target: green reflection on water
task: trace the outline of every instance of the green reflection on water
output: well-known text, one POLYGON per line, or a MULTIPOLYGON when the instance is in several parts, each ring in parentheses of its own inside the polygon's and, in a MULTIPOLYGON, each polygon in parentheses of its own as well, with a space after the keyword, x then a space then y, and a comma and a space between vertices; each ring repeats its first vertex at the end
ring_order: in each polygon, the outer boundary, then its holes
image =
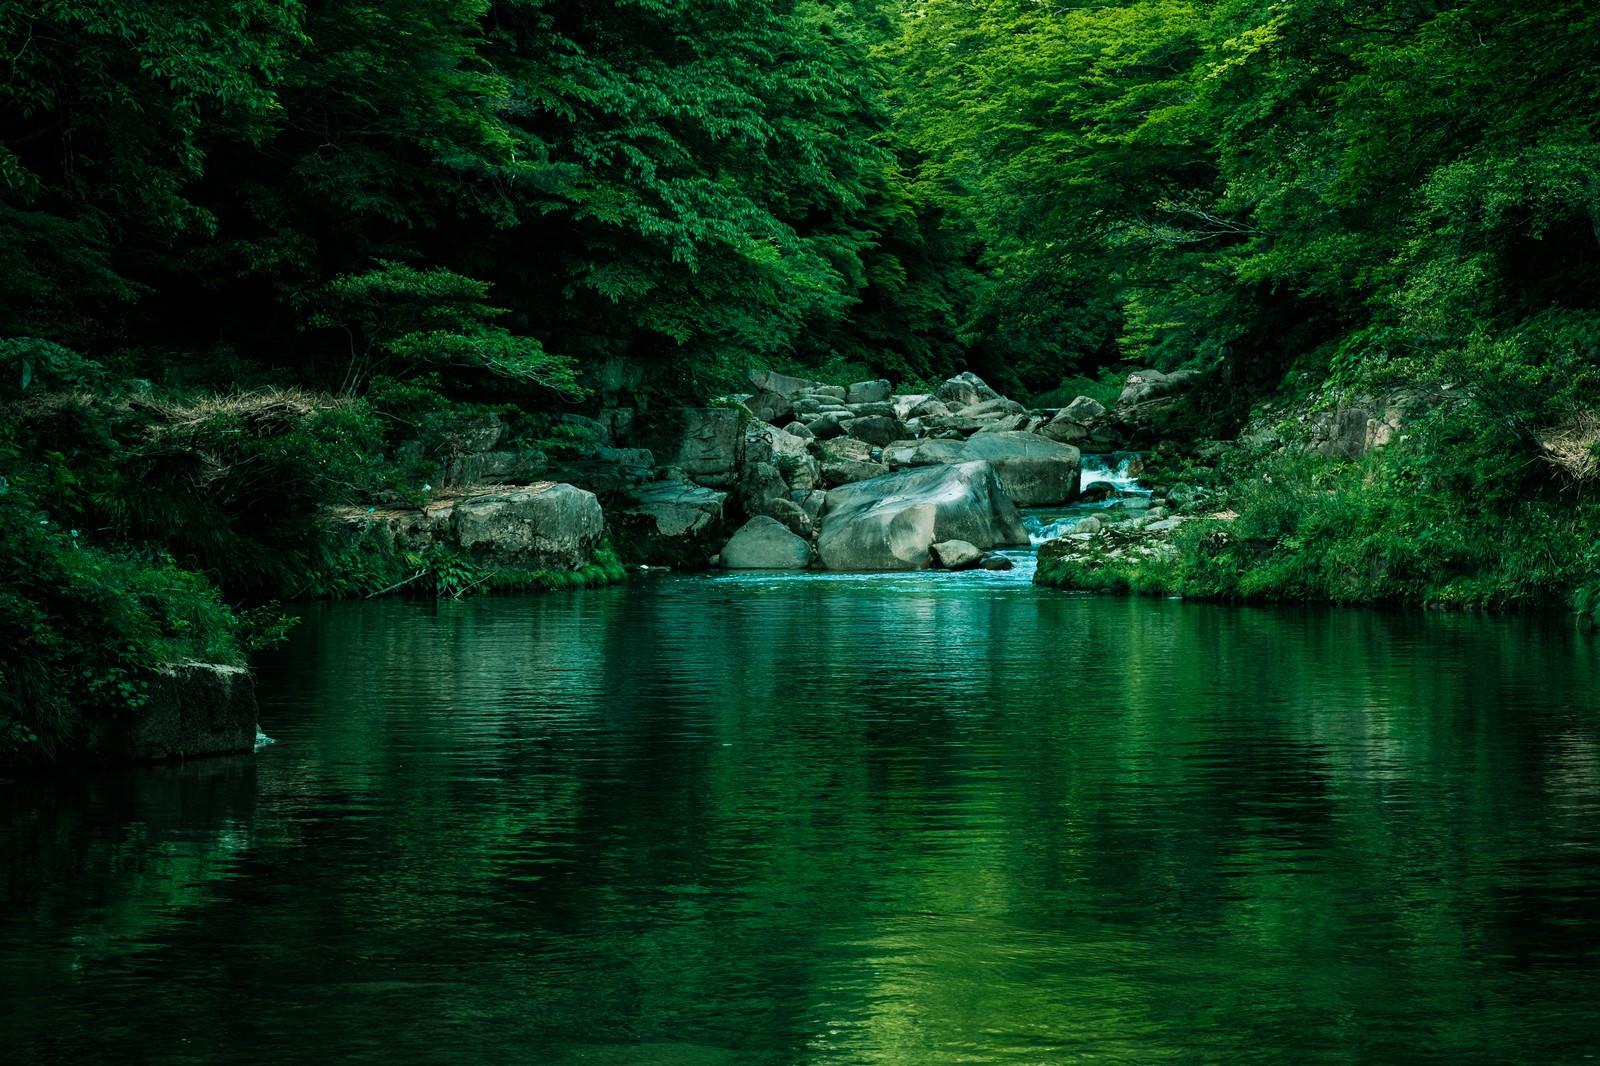
POLYGON ((326 1061, 695 1063, 1578 1062, 1600 1051, 1593 1001, 1600 990, 1600 736, 1593 643, 1558 625, 1359 612, 1251 611, 1077 596, 928 576, 885 580, 683 579, 576 596, 489 600, 437 609, 394 603, 319 611, 263 673, 263 726, 279 740, 205 803, 192 798, 201 766, 140 780, 139 795, 8 785, 3 800, 33 828, 12 835, 0 981, 18 1007, 7 1028, 38 1061, 109 1059, 133 1047, 144 1061, 326 1061))

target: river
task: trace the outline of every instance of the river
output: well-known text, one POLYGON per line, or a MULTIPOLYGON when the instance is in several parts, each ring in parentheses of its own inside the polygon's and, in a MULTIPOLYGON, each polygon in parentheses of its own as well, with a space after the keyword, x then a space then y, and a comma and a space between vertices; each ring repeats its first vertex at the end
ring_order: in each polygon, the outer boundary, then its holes
POLYGON ((421 604, 391 601, 318 607, 260 670, 262 726, 276 741, 248 758, 0 785, 4 898, 0 914, 0 1061, 22 1063, 499 1063, 804 1066, 1107 1063, 1584 1063, 1600 1055, 1600 652, 1571 622, 1348 610, 1244 609, 1036 590, 1022 568, 1006 574, 661 576, 597 592, 421 604))

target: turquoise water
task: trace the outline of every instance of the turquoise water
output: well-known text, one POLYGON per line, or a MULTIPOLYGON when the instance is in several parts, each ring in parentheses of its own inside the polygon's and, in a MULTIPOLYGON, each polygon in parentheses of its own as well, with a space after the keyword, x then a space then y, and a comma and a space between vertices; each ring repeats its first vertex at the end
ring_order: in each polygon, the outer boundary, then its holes
POLYGON ((1 782, 0 1061, 26 1063, 595 1063, 676 1064, 1584 1063, 1600 1053, 1600 653, 1566 622, 1349 611, 1236 609, 1036 590, 1022 571, 994 574, 666 576, 603 592, 426 605, 384 602, 318 608, 261 670, 262 728, 277 741, 252 757, 48 782, 1 782))

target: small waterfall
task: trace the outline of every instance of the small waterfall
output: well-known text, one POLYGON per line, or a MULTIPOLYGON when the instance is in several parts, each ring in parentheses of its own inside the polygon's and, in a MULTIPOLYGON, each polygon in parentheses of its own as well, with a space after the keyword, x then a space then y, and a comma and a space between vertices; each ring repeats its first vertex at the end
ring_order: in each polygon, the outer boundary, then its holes
POLYGON ((1130 496, 1149 496, 1149 490, 1138 483, 1139 461, 1143 458, 1138 452, 1115 452, 1111 453, 1085 453, 1081 458, 1080 491, 1096 483, 1107 483, 1113 491, 1103 499, 1095 502, 1070 504, 1059 507, 1030 509, 1022 515, 1033 547, 1060 536, 1087 514, 1106 509, 1120 499, 1130 496))
POLYGON ((1137 483, 1137 472, 1142 456, 1138 452, 1084 453, 1081 458, 1080 491, 1095 482, 1106 482, 1112 485, 1116 492, 1148 495, 1148 491, 1137 483))

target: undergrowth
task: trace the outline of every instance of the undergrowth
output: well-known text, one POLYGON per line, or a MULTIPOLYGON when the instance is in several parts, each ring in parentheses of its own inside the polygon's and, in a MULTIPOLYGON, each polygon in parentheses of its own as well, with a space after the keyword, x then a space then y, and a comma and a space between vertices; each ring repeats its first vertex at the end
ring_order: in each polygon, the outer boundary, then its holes
POLYGON ((1538 462, 1493 420, 1476 417, 1471 409, 1443 409, 1417 420, 1403 439, 1353 460, 1320 457, 1293 450, 1254 453, 1236 449, 1208 469, 1157 454, 1147 476, 1209 479, 1208 513, 1228 513, 1229 518, 1194 517, 1173 533, 1166 551, 1154 557, 1047 545, 1041 550, 1037 582, 1067 588, 1171 595, 1231 602, 1397 603, 1445 609, 1505 610, 1569 605, 1591 624, 1600 623, 1600 506, 1538 462))

